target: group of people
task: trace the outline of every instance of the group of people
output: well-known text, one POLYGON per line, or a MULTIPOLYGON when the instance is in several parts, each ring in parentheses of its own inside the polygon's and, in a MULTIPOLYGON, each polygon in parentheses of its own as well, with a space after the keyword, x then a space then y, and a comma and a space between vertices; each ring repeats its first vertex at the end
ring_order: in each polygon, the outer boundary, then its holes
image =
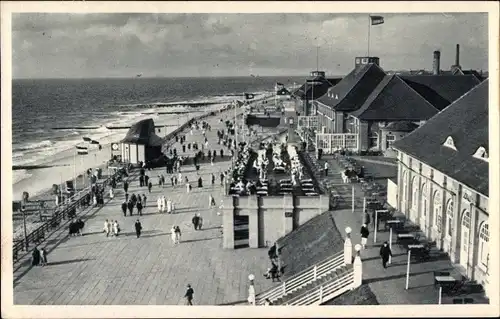
POLYGON ((45 248, 41 248, 40 251, 36 246, 32 252, 32 266, 43 266, 47 265, 48 261, 47 260, 47 252, 45 248))
POLYGON ((106 237, 110 237, 109 236, 111 232, 111 235, 117 237, 119 234, 121 230, 117 220, 113 221, 109 221, 106 219, 104 223, 104 225, 103 232, 106 233, 106 237))
POLYGON ((158 197, 157 202, 158 212, 160 213, 164 213, 166 208, 167 213, 170 214, 174 213, 174 205, 173 201, 169 198, 170 199, 166 199, 164 195, 162 195, 158 197))
POLYGON ((83 229, 85 224, 80 218, 77 220, 72 220, 69 225, 69 235, 70 237, 79 235, 82 236, 83 234, 83 229))
POLYGON ((146 202, 147 198, 145 194, 139 195, 132 194, 129 200, 128 196, 128 193, 125 194, 125 199, 121 206, 122 211, 125 217, 127 216, 127 209, 129 213, 129 216, 133 216, 134 208, 136 208, 139 215, 142 216, 142 211, 145 206, 146 208, 146 202))

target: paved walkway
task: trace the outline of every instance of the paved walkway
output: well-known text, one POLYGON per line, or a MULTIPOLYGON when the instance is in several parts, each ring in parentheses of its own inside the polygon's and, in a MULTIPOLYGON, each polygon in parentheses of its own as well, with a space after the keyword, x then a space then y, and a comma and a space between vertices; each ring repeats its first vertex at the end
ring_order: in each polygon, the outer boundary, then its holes
MULTIPOLYGON (((140 220, 144 229, 141 238, 136 238, 134 227, 137 216, 123 217, 120 206, 124 196, 122 188, 118 190, 114 199, 101 208, 94 209, 85 216, 85 236, 68 238, 66 229, 56 232, 42 244, 49 252, 49 266, 30 268, 28 261, 14 272, 14 304, 56 305, 173 305, 182 304, 187 283, 191 284, 195 292, 194 304, 211 305, 236 302, 247 298, 248 276, 252 272, 256 277, 255 287, 258 292, 269 288, 273 284, 262 277, 268 265, 267 249, 252 249, 222 250, 221 235, 222 216, 218 216, 216 210, 208 208, 208 198, 211 193, 219 204, 221 192, 220 181, 216 174, 216 185, 211 187, 209 175, 229 168, 230 160, 227 156, 225 161, 218 160, 214 165, 202 164, 200 171, 204 181, 204 188, 197 188, 197 173, 192 165, 184 167, 182 171, 192 181, 193 189, 188 195, 184 183, 174 189, 170 185, 170 176, 166 177, 168 185, 163 188, 157 187, 157 175, 164 173, 164 169, 148 172, 154 183, 152 193, 148 195, 146 187, 140 190, 136 175, 130 185, 129 194, 147 193, 147 206, 140 220), (159 195, 170 197, 176 205, 176 214, 158 214, 155 202, 159 195), (122 228, 121 236, 106 238, 102 231, 104 219, 117 220, 122 228), (193 231, 190 219, 196 211, 201 213, 204 220, 203 231, 193 231), (170 229, 174 224, 181 226, 182 236, 180 245, 173 246, 170 236, 170 229)), ((206 133, 210 141, 215 141, 216 132, 221 126, 220 116, 206 119, 212 126, 212 131, 206 133)), ((200 132, 187 136, 187 142, 203 140, 200 132)), ((230 110, 222 117, 234 114, 230 110)), ((177 151, 182 148, 177 143, 177 151)), ((221 146, 217 145, 217 154, 221 146)), ((231 153, 225 148, 225 154, 231 153)))
MULTIPOLYGON (((372 220, 367 248, 361 252, 363 264, 363 282, 368 284, 380 304, 438 304, 438 290, 434 287, 433 271, 449 271, 458 275, 457 271, 453 267, 449 259, 435 250, 430 253, 437 257, 428 262, 411 263, 409 289, 405 290, 407 263, 407 250, 395 244, 395 234, 393 238, 392 252, 393 254, 392 263, 387 269, 383 268, 379 253, 381 244, 385 241, 389 241, 389 231, 379 230, 377 234, 377 242, 374 244, 374 229, 372 220)), ((353 214, 351 208, 332 211, 331 213, 339 230, 345 238, 345 228, 348 226, 352 228, 352 237, 353 246, 361 243, 360 230, 362 224, 362 192, 359 184, 347 184, 350 186, 354 185, 355 189, 356 203, 361 203, 357 205, 353 214)), ((331 179, 334 184, 341 183, 340 173, 342 169, 334 160, 328 160, 330 164, 331 179)), ((476 303, 486 302, 480 293, 468 296, 475 299, 476 303)), ((442 303, 452 303, 452 297, 443 295, 442 303)), ((379 227, 383 229, 382 222, 379 227)))

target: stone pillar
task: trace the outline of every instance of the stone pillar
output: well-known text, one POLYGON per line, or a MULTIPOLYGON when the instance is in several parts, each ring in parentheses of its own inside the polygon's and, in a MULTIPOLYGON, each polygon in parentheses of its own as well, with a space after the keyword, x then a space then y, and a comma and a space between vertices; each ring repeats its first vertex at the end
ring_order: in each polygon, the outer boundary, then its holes
POLYGON ((352 230, 350 227, 346 227, 345 232, 346 230, 346 238, 344 244, 344 263, 345 265, 349 265, 352 264, 352 244, 350 236, 352 230))
POLYGON ((259 229, 258 210, 250 210, 250 208, 248 212, 249 214, 249 225, 248 223, 249 231, 249 247, 252 248, 259 248, 259 229))
POLYGON ((362 282, 362 263, 360 255, 361 245, 357 244, 356 246, 355 244, 356 255, 354 261, 353 269, 354 273, 354 288, 361 286, 362 282))
POLYGON ((229 200, 226 200, 225 203, 221 203, 221 207, 219 208, 223 216, 223 248, 228 249, 234 249, 234 208, 232 204, 228 208, 230 197, 229 200))

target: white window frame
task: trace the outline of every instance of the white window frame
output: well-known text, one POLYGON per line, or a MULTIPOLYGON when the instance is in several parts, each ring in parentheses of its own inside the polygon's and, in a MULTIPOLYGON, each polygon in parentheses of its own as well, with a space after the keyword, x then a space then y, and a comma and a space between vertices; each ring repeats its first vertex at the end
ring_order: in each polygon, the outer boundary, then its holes
POLYGON ((386 135, 386 140, 388 148, 392 148, 392 144, 396 141, 396 136, 394 134, 390 133, 386 135), (392 137, 391 141, 390 139, 389 141, 389 137, 392 137))
POLYGON ((368 135, 369 145, 370 143, 369 148, 378 148, 380 147, 379 138, 379 134, 376 132, 371 132, 369 136, 368 135), (372 139, 375 139, 376 136, 376 141, 375 145, 372 146, 372 142, 371 144, 372 139))
POLYGON ((446 213, 446 237, 450 240, 453 235, 453 226, 454 216, 453 214, 454 204, 452 199, 450 199, 447 204, 446 213), (450 233, 451 230, 451 235, 450 233))
POLYGON ((480 228, 479 235, 479 252, 478 256, 479 260, 478 265, 483 269, 487 271, 489 266, 489 226, 487 222, 483 222, 483 223, 480 228))
POLYGON ((441 197, 438 190, 436 192, 433 199, 434 217, 434 225, 438 232, 442 234, 442 212, 441 197))
POLYGON ((448 136, 444 143, 443 144, 444 146, 452 149, 456 151, 457 150, 453 139, 451 136, 448 136))

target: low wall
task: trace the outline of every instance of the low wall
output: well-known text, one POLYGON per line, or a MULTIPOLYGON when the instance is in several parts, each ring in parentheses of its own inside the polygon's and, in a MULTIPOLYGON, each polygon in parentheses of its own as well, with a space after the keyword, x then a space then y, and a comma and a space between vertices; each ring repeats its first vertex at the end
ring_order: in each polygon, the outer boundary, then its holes
POLYGON ((249 246, 252 248, 264 247, 268 245, 272 245, 278 239, 284 236, 314 217, 319 215, 323 212, 328 210, 329 206, 329 198, 323 195, 311 197, 286 195, 284 196, 267 196, 263 197, 257 196, 226 196, 224 200, 224 207, 222 207, 224 236, 223 241, 223 248, 234 249, 234 216, 237 215, 249 216, 249 246))

